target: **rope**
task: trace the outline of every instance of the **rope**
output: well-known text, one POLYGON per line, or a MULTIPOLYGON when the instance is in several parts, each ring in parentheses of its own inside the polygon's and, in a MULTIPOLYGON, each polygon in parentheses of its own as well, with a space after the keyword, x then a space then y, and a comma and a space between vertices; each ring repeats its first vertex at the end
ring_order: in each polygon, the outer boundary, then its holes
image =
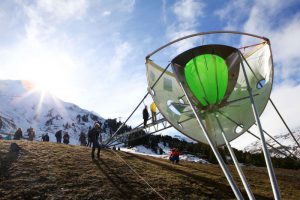
POLYGON ((142 176, 127 163, 119 154, 112 150, 111 151, 115 154, 116 154, 117 157, 127 165, 129 169, 131 169, 134 173, 135 174, 142 180, 143 180, 145 184, 151 188, 153 192, 157 194, 161 199, 165 200, 165 199, 159 192, 155 190, 156 189, 152 187, 142 176))

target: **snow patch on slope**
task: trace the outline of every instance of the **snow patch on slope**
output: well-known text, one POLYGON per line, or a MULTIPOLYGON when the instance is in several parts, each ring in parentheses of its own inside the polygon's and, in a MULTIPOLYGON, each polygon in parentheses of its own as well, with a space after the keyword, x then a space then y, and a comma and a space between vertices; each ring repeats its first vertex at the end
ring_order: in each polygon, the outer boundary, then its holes
MULTIPOLYGON (((162 148, 163 152, 162 154, 157 154, 159 153, 154 152, 150 149, 142 145, 136 146, 132 148, 127 148, 123 147, 119 148, 123 151, 136 154, 149 156, 159 158, 165 159, 169 159, 169 156, 171 151, 169 147, 165 146, 161 143, 159 143, 159 147, 162 148)), ((209 162, 204 159, 198 157, 190 154, 183 154, 181 155, 180 156, 180 160, 181 160, 200 163, 205 164, 210 164, 209 162)))

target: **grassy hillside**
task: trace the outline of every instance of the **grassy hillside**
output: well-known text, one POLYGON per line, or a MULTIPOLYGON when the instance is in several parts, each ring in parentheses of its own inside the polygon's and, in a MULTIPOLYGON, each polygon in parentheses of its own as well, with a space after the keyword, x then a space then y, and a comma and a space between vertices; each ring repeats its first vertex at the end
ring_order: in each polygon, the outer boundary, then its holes
MULTIPOLYGON (((9 154, 10 141, 0 141, 0 155, 1 159, 0 174, 0 199, 161 199, 141 178, 145 179, 156 191, 166 199, 234 199, 234 195, 218 165, 207 165, 195 163, 182 162, 178 165, 171 164, 166 160, 120 152, 115 152, 108 150, 101 151, 101 159, 98 161, 92 161, 90 157, 90 149, 86 147, 82 147, 51 143, 18 141, 17 144, 22 148, 19 155, 9 154), (139 177, 122 161, 124 159, 141 177, 139 177)), ((275 169, 283 199, 300 199, 300 174, 298 170, 275 169)), ((257 199, 273 199, 268 177, 265 168, 247 167, 244 170, 257 199)), ((231 167, 236 181, 238 179, 233 167, 231 167)), ((243 189, 242 191, 246 198, 246 193, 243 189)), ((240 181, 238 181, 239 186, 242 186, 240 181)))

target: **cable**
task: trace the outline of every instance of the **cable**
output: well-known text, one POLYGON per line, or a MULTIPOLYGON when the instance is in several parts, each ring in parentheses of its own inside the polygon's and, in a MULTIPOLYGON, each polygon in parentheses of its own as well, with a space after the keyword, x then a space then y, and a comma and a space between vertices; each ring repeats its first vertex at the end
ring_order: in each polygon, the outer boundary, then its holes
POLYGON ((127 163, 119 154, 112 150, 111 151, 115 154, 116 154, 117 157, 121 159, 120 160, 124 162, 128 167, 130 169, 141 179, 143 180, 145 184, 151 188, 153 192, 157 194, 161 199, 165 200, 165 199, 159 192, 155 190, 156 189, 152 187, 142 176, 127 163))

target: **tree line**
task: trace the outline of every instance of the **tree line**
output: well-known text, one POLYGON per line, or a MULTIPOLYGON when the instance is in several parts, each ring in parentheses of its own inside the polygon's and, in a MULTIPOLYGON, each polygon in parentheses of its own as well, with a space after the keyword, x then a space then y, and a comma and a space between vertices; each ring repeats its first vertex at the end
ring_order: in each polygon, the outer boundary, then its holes
MULTIPOLYGON (((172 148, 178 148, 182 153, 194 155, 201 158, 205 159, 211 163, 217 164, 217 160, 214 154, 209 145, 201 143, 192 143, 169 136, 165 135, 148 135, 143 131, 138 131, 140 132, 135 132, 127 136, 125 141, 123 137, 124 145, 130 148, 135 146, 142 145, 150 149, 154 152, 160 154, 164 154, 163 149, 159 148, 159 143, 160 143, 167 147, 172 148)), ((233 148, 235 154, 240 163, 242 163, 245 165, 251 165, 259 167, 266 167, 264 157, 262 152, 258 153, 252 153, 240 150, 233 148)), ((293 157, 277 157, 273 156, 272 159, 273 166, 277 168, 296 169, 300 169, 300 161, 293 157)), ((227 164, 233 164, 228 149, 224 147, 219 147, 218 149, 222 157, 227 164)), ((107 119, 108 126, 114 133, 123 122, 117 122, 116 119, 107 119)), ((119 134, 133 130, 130 126, 124 125, 119 134)))

